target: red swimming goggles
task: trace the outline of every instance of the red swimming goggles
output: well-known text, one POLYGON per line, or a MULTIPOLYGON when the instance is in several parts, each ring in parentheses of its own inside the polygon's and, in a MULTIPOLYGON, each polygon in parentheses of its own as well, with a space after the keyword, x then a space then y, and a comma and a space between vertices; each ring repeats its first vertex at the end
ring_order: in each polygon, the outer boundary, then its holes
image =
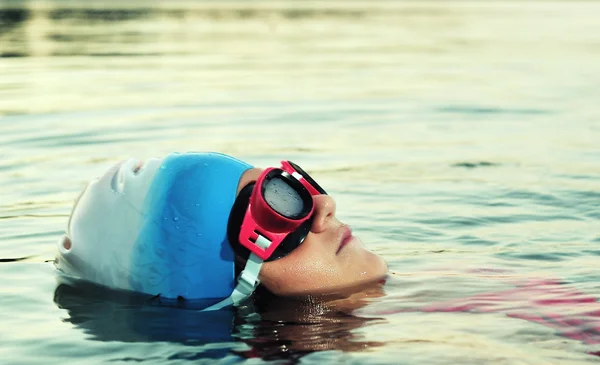
POLYGON ((272 167, 265 169, 255 183, 249 184, 240 191, 232 209, 228 226, 228 237, 233 246, 238 242, 264 261, 271 261, 286 256, 301 244, 309 232, 312 224, 314 209, 313 196, 327 193, 302 168, 290 161, 282 161, 280 169, 272 167))

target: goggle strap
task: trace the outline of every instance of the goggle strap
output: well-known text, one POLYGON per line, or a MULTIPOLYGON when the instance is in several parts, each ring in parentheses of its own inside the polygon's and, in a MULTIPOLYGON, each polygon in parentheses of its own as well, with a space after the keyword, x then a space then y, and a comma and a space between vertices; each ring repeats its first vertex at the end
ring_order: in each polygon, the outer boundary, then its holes
POLYGON ((271 244, 272 242, 266 238, 259 234, 257 239, 256 240, 256 244, 264 250, 267 250, 271 244))
POLYGON ((259 284, 260 282, 258 277, 263 263, 263 260, 253 253, 251 253, 247 261, 244 269, 238 278, 237 284, 230 296, 222 301, 202 310, 203 311, 209 311, 218 310, 231 305, 236 305, 244 299, 251 295, 259 284))

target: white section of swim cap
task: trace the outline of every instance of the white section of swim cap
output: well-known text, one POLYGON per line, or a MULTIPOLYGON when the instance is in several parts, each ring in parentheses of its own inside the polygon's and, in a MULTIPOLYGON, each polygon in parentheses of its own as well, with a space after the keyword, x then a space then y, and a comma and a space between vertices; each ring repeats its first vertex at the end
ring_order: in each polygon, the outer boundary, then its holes
POLYGON ((78 277, 113 288, 130 289, 129 276, 129 269, 132 250, 148 212, 144 203, 153 181, 162 163, 162 159, 151 159, 142 165, 140 160, 130 159, 108 170, 104 176, 90 183, 79 200, 71 216, 67 232, 71 241, 71 247, 67 249, 59 242, 58 249, 57 267, 68 275, 78 277))

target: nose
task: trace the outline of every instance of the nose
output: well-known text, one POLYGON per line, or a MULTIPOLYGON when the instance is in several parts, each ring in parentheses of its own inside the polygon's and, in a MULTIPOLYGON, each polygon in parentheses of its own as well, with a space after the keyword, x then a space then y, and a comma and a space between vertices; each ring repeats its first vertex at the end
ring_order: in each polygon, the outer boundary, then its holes
POLYGON ((328 228, 332 219, 334 219, 336 210, 336 204, 334 199, 329 195, 317 195, 313 196, 314 210, 314 217, 311 228, 311 232, 318 233, 322 232, 328 228))

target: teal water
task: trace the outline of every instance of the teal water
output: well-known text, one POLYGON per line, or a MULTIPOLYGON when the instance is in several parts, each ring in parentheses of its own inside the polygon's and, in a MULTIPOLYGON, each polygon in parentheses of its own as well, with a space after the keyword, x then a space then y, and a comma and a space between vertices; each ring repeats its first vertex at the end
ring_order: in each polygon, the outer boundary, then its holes
MULTIPOLYGON (((570 288, 600 299, 600 276, 597 263, 600 252, 600 66, 600 4, 595 2, 324 2, 312 7, 299 2, 183 2, 169 3, 86 2, 56 1, 0 1, 0 260, 0 364, 193 363, 486 364, 579 364, 598 361, 599 345, 574 340, 547 326, 508 316, 501 310, 493 313, 426 313, 405 309, 510 288, 517 282, 532 279, 558 279, 570 288), (214 150, 234 155, 259 166, 270 166, 285 158, 299 162, 337 199, 337 213, 372 249, 385 256, 393 273, 380 293, 366 293, 350 316, 322 306, 296 304, 302 310, 286 311, 290 303, 275 301, 265 308, 245 308, 232 318, 204 318, 194 312, 142 306, 89 289, 57 285, 52 264, 55 244, 64 230, 73 201, 86 182, 119 160, 133 156, 143 159, 176 151, 214 150)), ((589 308, 574 306, 567 312, 576 317, 589 308)))

